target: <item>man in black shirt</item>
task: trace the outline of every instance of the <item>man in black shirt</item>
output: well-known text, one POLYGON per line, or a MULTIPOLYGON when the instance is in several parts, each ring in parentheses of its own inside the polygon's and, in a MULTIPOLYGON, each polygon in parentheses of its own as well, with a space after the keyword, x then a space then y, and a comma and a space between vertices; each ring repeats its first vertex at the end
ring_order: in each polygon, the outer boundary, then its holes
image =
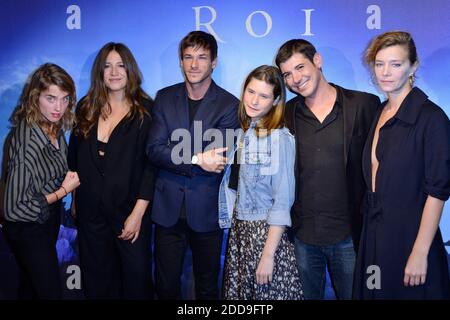
POLYGON ((306 299, 324 299, 325 273, 327 264, 337 299, 351 299, 355 254, 361 229, 360 206, 365 189, 362 174, 361 159, 362 151, 371 123, 380 104, 379 98, 371 94, 349 90, 327 82, 322 72, 322 58, 313 45, 305 40, 295 39, 287 42, 280 47, 276 57, 276 63, 282 73, 288 88, 299 96, 286 103, 286 124, 296 138, 296 198, 292 208, 293 228, 295 232, 295 252, 306 299))

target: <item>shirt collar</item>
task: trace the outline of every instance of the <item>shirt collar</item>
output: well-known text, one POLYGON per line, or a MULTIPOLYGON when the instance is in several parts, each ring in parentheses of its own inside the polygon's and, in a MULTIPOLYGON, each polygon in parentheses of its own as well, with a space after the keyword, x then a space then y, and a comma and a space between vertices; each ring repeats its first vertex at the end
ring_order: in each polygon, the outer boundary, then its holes
POLYGON ((408 94, 400 105, 399 109, 394 117, 400 120, 409 124, 414 124, 416 121, 420 113, 422 104, 429 98, 423 91, 416 87, 414 87, 408 94))
MULTIPOLYGON (((31 127, 32 134, 37 137, 36 138, 36 144, 42 149, 46 147, 50 147, 52 145, 50 140, 43 130, 39 125, 35 124, 31 127)), ((61 134, 59 134, 57 138, 59 144, 61 149, 61 134)))
MULTIPOLYGON (((335 88, 336 92, 336 99, 332 109, 329 114, 332 115, 337 116, 342 109, 343 103, 343 98, 342 93, 336 85, 332 83, 328 83, 335 88)), ((312 119, 317 121, 317 119, 305 104, 305 100, 300 94, 299 97, 297 112, 300 112, 303 117, 307 119, 312 119)))
POLYGON ((258 124, 260 120, 256 120, 258 121, 251 121, 249 127, 249 129, 255 129, 258 124))
POLYGON ((329 84, 335 88, 336 92, 336 100, 335 105, 336 103, 339 107, 340 109, 343 105, 343 99, 342 92, 335 84, 330 82, 329 84))
MULTIPOLYGON (((333 83, 330 82, 329 84, 335 88, 336 92, 336 100, 334 105, 333 108, 337 105, 340 109, 343 105, 343 98, 341 90, 339 90, 339 87, 333 83)), ((307 108, 305 101, 305 98, 299 94, 297 95, 298 99, 298 105, 302 108, 307 108)))

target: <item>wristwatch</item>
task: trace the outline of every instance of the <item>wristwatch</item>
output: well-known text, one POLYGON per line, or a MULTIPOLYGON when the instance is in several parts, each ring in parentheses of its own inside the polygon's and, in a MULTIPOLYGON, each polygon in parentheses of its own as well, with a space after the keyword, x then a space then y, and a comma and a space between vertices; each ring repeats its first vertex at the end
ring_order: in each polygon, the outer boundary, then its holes
POLYGON ((194 154, 191 159, 191 164, 195 165, 197 164, 199 160, 198 156, 194 154))

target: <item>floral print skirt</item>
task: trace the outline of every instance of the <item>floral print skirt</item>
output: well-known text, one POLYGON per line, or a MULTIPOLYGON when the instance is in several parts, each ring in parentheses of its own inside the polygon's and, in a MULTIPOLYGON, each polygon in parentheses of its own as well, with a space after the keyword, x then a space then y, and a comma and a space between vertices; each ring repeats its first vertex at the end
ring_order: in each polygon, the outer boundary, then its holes
POLYGON ((267 284, 258 285, 256 281, 256 272, 260 259, 268 234, 269 226, 265 220, 251 221, 240 220, 233 218, 228 243, 224 272, 224 279, 223 298, 227 300, 303 300, 303 293, 295 258, 293 245, 289 240, 286 232, 284 232, 277 248, 274 260, 274 268, 272 281, 267 284))

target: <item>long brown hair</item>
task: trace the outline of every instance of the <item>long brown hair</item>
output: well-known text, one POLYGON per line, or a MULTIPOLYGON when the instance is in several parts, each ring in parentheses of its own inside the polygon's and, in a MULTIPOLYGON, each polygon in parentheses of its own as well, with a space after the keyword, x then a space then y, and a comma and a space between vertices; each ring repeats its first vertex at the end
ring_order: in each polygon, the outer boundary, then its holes
POLYGON ((270 109, 270 110, 258 123, 256 130, 256 135, 259 137, 263 131, 270 134, 271 130, 280 128, 284 126, 285 96, 285 85, 281 74, 278 68, 273 66, 263 65, 253 70, 247 77, 244 83, 239 106, 239 111, 238 115, 241 126, 244 131, 247 131, 251 122, 251 118, 246 113, 244 103, 243 101, 246 88, 252 79, 262 80, 273 87, 273 94, 274 100, 278 99, 278 103, 270 109))
POLYGON ((73 110, 76 102, 76 91, 74 82, 70 75, 61 67, 52 63, 45 63, 32 73, 24 87, 19 103, 10 120, 13 127, 17 126, 24 118, 29 126, 37 125, 44 129, 50 135, 57 137, 61 130, 70 130, 73 124, 74 118, 73 110), (39 105, 39 99, 41 92, 46 90, 52 85, 56 85, 62 91, 66 92, 69 97, 69 104, 60 120, 55 123, 48 121, 41 113, 39 105))
POLYGON ((121 43, 110 42, 106 44, 101 48, 96 57, 91 72, 91 86, 85 98, 81 101, 76 113, 77 121, 76 133, 81 133, 85 139, 88 137, 93 126, 97 123, 100 116, 106 118, 111 112, 111 106, 108 99, 108 89, 103 79, 106 60, 108 55, 111 51, 115 51, 120 55, 126 71, 128 80, 125 90, 125 97, 131 104, 130 112, 125 116, 132 118, 137 115, 142 119, 147 112, 145 108, 142 104, 142 100, 152 100, 141 87, 142 81, 142 75, 135 59, 128 47, 121 43))

